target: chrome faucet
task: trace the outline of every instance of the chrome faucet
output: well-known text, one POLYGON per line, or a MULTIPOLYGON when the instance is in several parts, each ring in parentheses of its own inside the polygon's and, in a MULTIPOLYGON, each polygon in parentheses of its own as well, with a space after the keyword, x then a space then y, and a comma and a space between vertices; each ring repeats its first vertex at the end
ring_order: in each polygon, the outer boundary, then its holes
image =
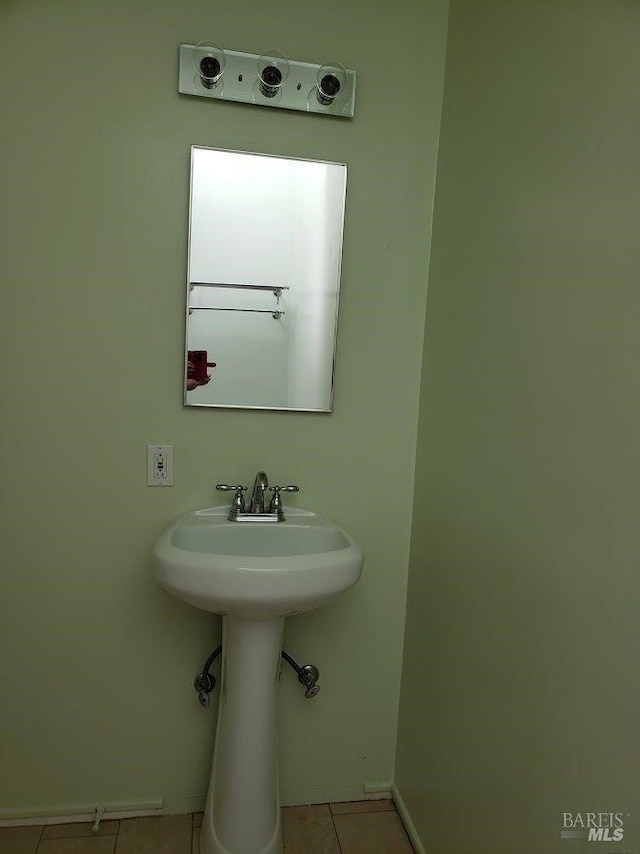
POLYGON ((283 486, 275 485, 269 488, 268 475, 263 471, 259 471, 255 478, 248 510, 245 509, 245 502, 243 493, 247 490, 247 486, 223 484, 216 484, 216 490, 234 493, 228 516, 229 521, 246 522, 282 522, 286 520, 283 510, 281 492, 298 492, 300 488, 296 485, 289 485, 283 486), (265 508, 265 494, 267 490, 273 493, 268 509, 265 508))
POLYGON ((268 476, 264 471, 259 471, 256 475, 253 486, 249 509, 249 513, 255 514, 258 513, 264 514, 265 510, 265 493, 269 487, 268 476))

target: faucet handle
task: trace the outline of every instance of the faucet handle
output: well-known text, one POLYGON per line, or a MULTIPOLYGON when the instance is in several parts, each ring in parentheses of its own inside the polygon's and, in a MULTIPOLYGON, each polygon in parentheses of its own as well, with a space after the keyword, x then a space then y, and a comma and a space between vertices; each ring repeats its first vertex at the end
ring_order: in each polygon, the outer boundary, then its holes
POLYGON ((245 502, 243 492, 247 490, 247 486, 237 485, 237 486, 225 484, 216 484, 216 490, 225 492, 227 491, 231 491, 235 493, 231 503, 232 511, 230 512, 241 513, 245 508, 245 502))
POLYGON ((275 513, 281 513, 282 509, 282 501, 280 493, 283 492, 299 492, 299 486, 295 485, 290 485, 282 486, 276 485, 269 487, 269 491, 273 492, 270 504, 270 512, 275 513))

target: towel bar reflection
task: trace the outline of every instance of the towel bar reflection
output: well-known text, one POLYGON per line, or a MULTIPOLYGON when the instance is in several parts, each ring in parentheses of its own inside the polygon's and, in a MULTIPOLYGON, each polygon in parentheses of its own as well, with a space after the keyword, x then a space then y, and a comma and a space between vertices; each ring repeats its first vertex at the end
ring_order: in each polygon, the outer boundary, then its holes
POLYGON ((232 307, 198 306, 189 305, 189 315, 194 311, 232 311, 271 314, 274 319, 280 319, 286 312, 280 308, 280 300, 282 291, 289 290, 289 286, 282 286, 247 284, 217 283, 209 282, 190 282, 190 290, 192 291, 194 287, 199 287, 233 289, 240 289, 258 291, 271 291, 276 299, 276 304, 274 309, 245 308, 232 307))
POLYGON ((289 290, 289 286, 271 285, 248 284, 230 283, 225 283, 203 282, 194 281, 189 283, 191 287, 208 287, 221 288, 240 289, 263 290, 282 292, 284 290, 289 290))

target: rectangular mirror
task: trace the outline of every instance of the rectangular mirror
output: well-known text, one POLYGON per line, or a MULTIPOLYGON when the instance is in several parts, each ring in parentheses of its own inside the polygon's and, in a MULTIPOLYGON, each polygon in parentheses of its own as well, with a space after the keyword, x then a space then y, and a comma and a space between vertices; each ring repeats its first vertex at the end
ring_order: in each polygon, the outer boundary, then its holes
POLYGON ((192 146, 185 361, 185 406, 253 408, 331 412, 346 185, 346 165, 192 146))

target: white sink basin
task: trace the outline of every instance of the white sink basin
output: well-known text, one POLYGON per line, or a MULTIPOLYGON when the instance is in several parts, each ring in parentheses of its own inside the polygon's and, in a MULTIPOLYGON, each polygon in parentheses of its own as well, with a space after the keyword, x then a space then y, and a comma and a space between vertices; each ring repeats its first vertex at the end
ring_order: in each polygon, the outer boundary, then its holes
POLYGON ((207 611, 248 619, 271 619, 308 611, 328 602, 355 584, 361 575, 363 552, 348 534, 320 514, 301 508, 287 508, 285 522, 228 521, 228 505, 189 512, 174 522, 157 541, 154 551, 155 577, 162 586, 178 598, 207 611))

